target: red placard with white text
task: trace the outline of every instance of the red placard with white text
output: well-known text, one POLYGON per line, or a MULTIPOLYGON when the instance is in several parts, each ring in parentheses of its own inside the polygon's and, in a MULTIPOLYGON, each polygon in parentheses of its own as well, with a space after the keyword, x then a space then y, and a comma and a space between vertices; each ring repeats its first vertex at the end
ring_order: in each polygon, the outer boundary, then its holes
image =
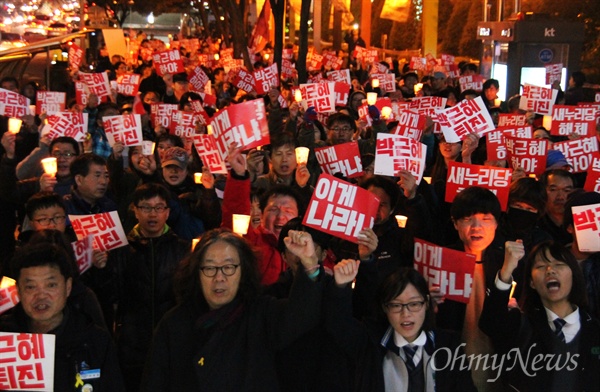
POLYGON ((41 334, 19 333, 0 332, 0 390, 5 391, 17 390, 38 391, 52 391, 54 387, 55 341, 56 336, 52 334, 41 334))
POLYGON ((126 115, 108 116, 103 117, 103 123, 105 132, 110 146, 114 146, 115 142, 120 142, 127 146, 141 145, 143 140, 141 120, 141 116, 138 114, 124 114, 126 115))
POLYGON ((543 115, 552 115, 552 109, 558 93, 558 90, 532 85, 526 83, 523 87, 523 93, 522 93, 519 105, 519 109, 532 112, 543 115))
POLYGON ((340 70, 344 60, 336 55, 337 54, 333 53, 328 52, 323 55, 323 65, 326 70, 340 70))
POLYGON ((498 130, 501 130, 503 135, 507 135, 522 139, 532 139, 533 137, 533 131, 531 126, 523 126, 525 127, 511 128, 506 127, 498 130))
POLYGON ((587 172, 586 182, 585 183, 583 189, 587 191, 591 191, 600 193, 600 153, 592 153, 592 161, 590 167, 587 172))
POLYGON ((413 98, 409 105, 409 109, 417 111, 420 114, 426 115, 430 115, 437 109, 444 109, 448 98, 429 96, 419 97, 413 98))
POLYGON ((159 76, 163 76, 167 74, 175 74, 180 73, 185 71, 182 59, 179 50, 174 49, 151 54, 155 70, 159 76))
POLYGON ((445 113, 451 126, 451 132, 443 132, 447 142, 455 142, 466 139, 470 133, 475 133, 482 136, 496 128, 493 121, 480 96, 475 99, 469 100, 463 100, 456 105, 445 110, 445 113))
POLYGON ((104 72, 100 73, 79 73, 80 80, 85 83, 87 87, 89 92, 96 95, 101 99, 107 99, 110 95, 110 87, 108 73, 104 72))
POLYGON ((293 77, 295 72, 295 64, 291 62, 292 61, 286 59, 282 59, 282 70, 281 75, 282 79, 288 79, 293 77))
POLYGON ((351 86, 349 84, 341 82, 335 82, 334 86, 335 98, 335 105, 338 106, 346 106, 347 103, 349 98, 349 94, 351 86))
POLYGON ((36 114, 40 114, 44 112, 50 114, 64 111, 66 104, 66 93, 62 92, 50 91, 38 91, 36 95, 36 114))
POLYGON ((273 63, 271 66, 260 69, 253 72, 253 75, 255 82, 254 86, 257 93, 259 95, 267 94, 271 88, 279 86, 279 74, 277 64, 273 63))
POLYGON ((210 79, 208 76, 200 66, 196 66, 188 78, 190 86, 190 90, 195 91, 205 91, 205 86, 210 83, 210 79))
POLYGON ((471 75, 463 76, 459 77, 459 82, 461 91, 470 90, 468 89, 474 90, 477 92, 481 92, 483 89, 483 84, 485 80, 483 76, 478 74, 471 75))
POLYGON ((390 134, 381 133, 377 134, 376 151, 374 166, 375 175, 396 176, 399 170, 408 170, 415 178, 418 185, 421 181, 425 165, 426 154, 427 146, 411 138, 390 134))
POLYGON ((487 133, 486 138, 486 142, 487 160, 494 161, 503 160, 507 159, 507 152, 504 138, 502 130, 495 130, 487 133))
POLYGON ((546 85, 550 85, 554 83, 556 81, 561 82, 563 64, 561 63, 557 63, 559 64, 553 64, 545 65, 545 79, 546 85))
POLYGON ((512 173, 511 169, 488 166, 475 165, 452 161, 448 163, 448 169, 446 185, 445 201, 451 203, 460 191, 471 186, 476 186, 483 187, 490 190, 497 196, 503 211, 506 211, 512 173))
POLYGON ((0 315, 18 304, 20 300, 18 294, 15 280, 5 276, 0 280, 0 315))
POLYGON ((157 104, 151 104, 151 119, 155 127, 157 126, 161 126, 166 129, 170 129, 173 119, 174 115, 178 109, 178 104, 169 104, 159 103, 157 104))
POLYGON ((173 121, 170 133, 178 136, 182 138, 189 138, 193 137, 196 133, 196 124, 199 123, 206 124, 205 118, 201 114, 197 113, 181 111, 177 111, 173 117, 173 121))
POLYGON ((389 74, 385 73, 387 74, 375 74, 371 75, 373 80, 374 79, 378 79, 380 84, 380 87, 379 87, 382 91, 386 93, 391 92, 395 92, 396 90, 396 86, 395 75, 393 74, 389 74))
POLYGON ((399 122, 397 126, 392 133, 397 135, 406 137, 411 138, 419 142, 426 125, 426 116, 421 115, 410 111, 401 111, 394 119, 399 122))
POLYGON ((549 141, 545 139, 521 139, 505 134, 503 134, 507 150, 507 156, 510 162, 510 166, 514 169, 521 168, 528 174, 534 174, 539 177, 544 172, 546 167, 547 153, 549 146, 549 141))
POLYGON ((569 163, 572 167, 572 173, 583 173, 588 171, 591 165, 593 155, 599 151, 598 142, 597 138, 594 136, 589 137, 585 137, 557 143, 554 143, 553 148, 562 152, 569 163))
POLYGON ((319 177, 302 223, 308 226, 354 243, 358 243, 358 236, 360 231, 366 228, 373 228, 376 214, 379 207, 379 199, 371 192, 327 174, 323 173, 319 177))
POLYGON ((30 104, 30 100, 24 96, 15 92, 1 88, 0 89, 0 115, 4 116, 9 117, 19 118, 30 113, 29 104, 30 104))
POLYGON ((573 223, 577 239, 577 244, 580 251, 585 252, 600 252, 600 203, 596 204, 572 207, 573 219, 573 223))
POLYGON ((88 270, 92 266, 93 256, 93 235, 89 235, 84 238, 71 243, 75 256, 76 261, 80 275, 88 270))
POLYGON ((79 142, 84 142, 88 128, 88 113, 60 112, 47 116, 48 125, 47 123, 42 130, 42 135, 46 135, 50 141, 60 136, 67 136, 72 138, 79 142))
POLYGON ((105 251, 128 245, 127 239, 119 218, 117 211, 113 211, 104 213, 87 215, 69 215, 69 219, 79 241, 89 235, 93 235, 93 248, 98 250, 105 251))
POLYGON ((255 81, 253 75, 249 72, 243 69, 239 69, 234 72, 234 76, 230 79, 232 84, 237 88, 245 91, 249 93, 254 91, 255 81))
POLYGON ((84 82, 79 81, 75 81, 75 87, 76 101, 78 105, 82 106, 86 106, 88 101, 89 94, 89 90, 87 86, 84 82))
POLYGON ((308 53, 306 60, 306 64, 307 70, 311 72, 316 71, 320 71, 323 65, 323 56, 311 51, 311 52, 308 53))
POLYGON ((425 71, 427 68, 427 59, 422 57, 411 57, 410 62, 410 69, 413 70, 418 70, 425 71))
POLYGON ((520 127, 528 125, 527 118, 525 114, 510 114, 500 113, 498 117, 498 123, 497 128, 514 127, 520 127))
POLYGON ((360 158, 360 154, 357 142, 350 142, 326 147, 316 148, 315 153, 318 162, 323 172, 332 175, 340 173, 346 178, 352 178, 361 176, 363 173, 362 163, 360 158))
POLYGON ((350 73, 349 69, 342 69, 344 70, 331 71, 327 73, 327 79, 331 81, 338 82, 343 82, 349 84, 351 84, 351 80, 350 73))
POLYGON ((552 113, 552 123, 550 133, 551 135, 560 136, 568 136, 573 133, 576 133, 581 136, 589 136, 596 133, 596 119, 598 115, 597 108, 593 107, 574 106, 564 105, 554 105, 552 113))
POLYGON ((216 141, 213 135, 202 134, 198 134, 193 136, 194 145, 198 154, 201 159, 204 166, 207 167, 212 174, 227 174, 227 167, 226 163, 221 156, 217 147, 216 141))
POLYGON ((68 66, 70 70, 78 70, 81 65, 83 61, 84 54, 84 50, 74 43, 72 42, 70 45, 68 55, 68 66))
POLYGON ((427 281, 429 286, 437 286, 446 299, 468 304, 471 295, 474 271, 476 259, 475 255, 439 246, 435 244, 416 238, 415 237, 414 256, 414 267, 427 281))
POLYGON ((117 79, 117 93, 127 96, 136 96, 138 92, 141 79, 141 75, 137 74, 126 74, 120 75, 117 79))
POLYGON ((309 107, 313 106, 317 112, 327 113, 335 111, 335 82, 327 82, 325 83, 317 83, 303 84, 299 85, 303 100, 300 102, 305 110, 309 107))
MULTIPOLYGON (((360 119, 366 121, 368 126, 371 126, 373 120, 369 113, 369 107, 368 103, 365 99, 362 104, 358 107, 357 111, 360 119)), ((377 98, 374 106, 378 109, 381 114, 384 107, 392 107, 392 100, 388 97, 377 98)))
POLYGON ((217 147, 223 160, 226 160, 228 148, 231 143, 235 143, 247 150, 271 143, 263 99, 256 99, 238 104, 229 106, 219 112, 212 119, 210 124, 216 141, 217 147))

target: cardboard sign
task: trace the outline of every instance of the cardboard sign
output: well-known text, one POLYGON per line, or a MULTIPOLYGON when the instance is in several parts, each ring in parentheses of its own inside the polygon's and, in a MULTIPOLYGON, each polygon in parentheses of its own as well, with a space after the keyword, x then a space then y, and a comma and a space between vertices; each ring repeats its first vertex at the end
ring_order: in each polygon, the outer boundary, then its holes
POLYGON ((291 60, 283 59, 282 62, 282 66, 281 77, 284 79, 288 79, 293 78, 296 71, 295 68, 295 64, 290 61, 291 60))
POLYGON ((93 235, 93 248, 105 251, 128 245, 128 242, 119 218, 117 211, 112 211, 104 213, 88 215, 69 215, 69 219, 79 241, 90 235, 93 235))
POLYGON ((339 57, 334 53, 328 52, 323 55, 323 65, 326 70, 330 69, 335 70, 340 70, 343 64, 343 59, 339 57))
POLYGON ((359 232, 365 228, 373 228, 377 211, 379 207, 379 199, 369 191, 324 173, 320 176, 316 185, 302 224, 357 244, 359 232))
POLYGON ((175 74, 180 73, 185 71, 182 59, 179 50, 174 49, 151 54, 155 70, 159 76, 163 76, 167 74, 175 74))
POLYGON ((476 259, 475 255, 451 249, 445 248, 423 240, 415 238, 414 259, 414 267, 427 281, 430 286, 439 286, 444 298, 463 303, 468 303, 471 295, 474 271, 476 259))
POLYGON ((71 41, 68 54, 68 65, 69 69, 74 70, 78 70, 81 65, 83 61, 84 55, 84 50, 77 45, 71 41))
POLYGON ((362 176, 363 172, 362 163, 360 158, 360 154, 357 142, 349 142, 332 146, 317 148, 314 150, 318 162, 323 172, 332 175, 340 173, 346 178, 352 178, 362 176))
POLYGON ((522 139, 533 139, 533 131, 531 126, 523 126, 525 127, 511 128, 506 127, 501 129, 503 135, 513 136, 514 137, 522 139))
POLYGON ((81 106, 86 106, 88 102, 89 92, 89 90, 86 84, 80 81, 75 81, 75 85, 76 99, 77 104, 81 106))
POLYGON ((8 277, 4 276, 0 282, 0 315, 18 304, 20 300, 18 294, 15 280, 8 277))
POLYGON ((547 151, 549 147, 549 141, 545 139, 521 139, 508 135, 504 134, 505 142, 507 149, 507 155, 513 169, 516 169, 520 167, 528 174, 534 174, 539 177, 545 170, 546 164, 547 151))
POLYGON ((448 171, 446 185, 445 201, 451 203, 459 192, 466 188, 473 186, 483 187, 490 190, 497 196, 503 211, 506 211, 508 201, 509 189, 512 173, 511 169, 502 168, 469 164, 454 161, 450 161, 448 165, 448 171))
POLYGON ((504 138, 502 130, 495 130, 487 133, 486 138, 486 142, 487 160, 494 161, 503 160, 507 159, 507 152, 504 138))
POLYGON ((40 114, 44 112, 48 114, 52 114, 57 112, 61 112, 65 110, 66 102, 66 93, 62 92, 48 91, 38 91, 36 94, 36 114, 40 114))
POLYGON ((338 82, 343 82, 348 84, 351 85, 351 80, 350 73, 349 69, 343 69, 345 70, 340 70, 327 72, 327 79, 331 81, 338 82))
POLYGON ((410 62, 410 69, 413 70, 422 71, 426 71, 427 67, 427 59, 422 57, 411 57, 410 62))
POLYGON ((441 54, 440 57, 440 63, 443 65, 454 65, 455 61, 455 56, 453 55, 445 54, 441 54))
POLYGON ((442 97, 427 96, 423 97, 415 97, 409 104, 409 109, 414 110, 423 115, 429 115, 436 109, 444 109, 446 105, 447 99, 442 97))
POLYGON ((455 142, 459 140, 463 140, 467 138, 470 133, 475 133, 481 136, 495 129, 493 121, 480 96, 472 100, 463 100, 456 105, 445 110, 448 120, 451 126, 452 132, 444 132, 447 142, 455 142))
POLYGON ((243 69, 239 69, 235 71, 233 77, 230 79, 232 83, 236 88, 241 89, 249 93, 255 90, 254 89, 255 81, 253 75, 249 72, 243 69))
POLYGON ((179 111, 179 110, 174 113, 173 121, 170 133, 178 136, 184 139, 193 137, 196 133, 196 124, 200 123, 205 125, 205 119, 202 115, 195 113, 191 112, 179 111))
POLYGON ((192 72, 189 76, 188 81, 189 79, 190 89, 192 91, 205 91, 205 86, 210 82, 210 78, 208 76, 200 66, 196 66, 192 72))
POLYGON ((592 161, 587 173, 586 181, 584 185, 583 189, 587 191, 591 191, 600 193, 600 153, 592 153, 592 161))
POLYGON ((37 334, 0 332, 0 390, 7 391, 13 390, 42 391, 52 391, 54 387, 54 377, 55 335, 49 334, 37 334))
POLYGON ((335 82, 334 86, 335 100, 335 106, 346 106, 349 99, 351 85, 343 82, 335 82))
POLYGON ((136 96, 138 93, 139 87, 141 80, 141 75, 137 74, 125 74, 117 77, 117 93, 127 96, 136 96))
POLYGON ((155 127, 157 126, 161 126, 166 129, 170 129, 173 120, 174 114, 178 109, 178 104, 170 104, 158 103, 151 105, 151 119, 155 127))
POLYGON ((24 96, 15 92, 1 88, 0 89, 0 115, 4 116, 9 117, 19 118, 30 113, 29 104, 30 104, 30 100, 24 96))
POLYGON ((390 134, 383 134, 381 133, 377 135, 374 171, 375 175, 396 176, 399 170, 408 170, 415 178, 418 185, 421 181, 425 165, 426 154, 427 146, 411 138, 390 134))
POLYGON ((570 165, 571 164, 573 173, 581 173, 586 172, 591 166, 593 154, 599 151, 597 138, 595 136, 591 136, 557 143, 554 143, 553 148, 562 152, 570 165))
POLYGON ((473 90, 480 93, 483 89, 483 84, 485 80, 482 75, 477 74, 475 75, 460 76, 459 81, 461 91, 469 90, 473 90))
POLYGON ((420 114, 408 111, 401 111, 394 119, 399 122, 397 126, 392 133, 401 136, 413 139, 420 142, 421 137, 426 125, 426 116, 420 115, 420 114))
POLYGON ((448 64, 444 65, 449 79, 454 79, 458 78, 462 75, 460 75, 460 70, 458 66, 459 65, 452 63, 454 64, 448 64))
POLYGON ((114 146, 115 142, 120 142, 127 146, 141 145, 143 138, 142 133, 141 116, 138 114, 125 114, 127 115, 107 116, 103 117, 103 123, 105 132, 110 146, 114 146))
POLYGON ((301 84, 300 87, 303 99, 301 103, 305 110, 309 107, 313 106, 317 112, 327 113, 335 111, 335 82, 328 82, 326 83, 319 83, 301 84))
POLYGON ((561 83, 563 63, 557 63, 559 64, 555 64, 545 65, 545 79, 546 85, 550 85, 557 81, 557 82, 561 83))
POLYGON ((255 82, 254 86, 257 93, 259 95, 267 94, 271 88, 279 86, 279 74, 277 64, 273 63, 271 66, 260 69, 253 72, 253 75, 255 82))
POLYGON ((552 124, 550 132, 551 135, 560 136, 568 136, 573 133, 576 133, 581 136, 590 136, 596 132, 596 120, 598 113, 597 109, 594 107, 572 106, 564 105, 554 105, 552 112, 552 124))
POLYGON ((98 98, 109 97, 110 95, 110 87, 108 74, 105 72, 100 73, 79 73, 79 76, 82 82, 84 82, 89 92, 98 96, 98 98))
POLYGON ((227 174, 228 171, 226 163, 221 156, 217 147, 216 141, 213 135, 202 134, 198 134, 193 136, 194 145, 204 166, 207 167, 212 174, 227 174))
POLYGON ((500 113, 498 117, 498 123, 497 128, 514 127, 520 127, 528 125, 527 118, 526 114, 510 114, 500 113))
POLYGON ((229 106, 222 110, 212 118, 211 125, 213 134, 216 140, 217 147, 224 161, 227 157, 227 152, 230 144, 235 143, 247 150, 270 143, 270 138, 263 99, 256 99, 238 104, 229 106))
POLYGON ((394 74, 390 74, 386 73, 387 74, 374 74, 372 75, 372 79, 378 79, 380 84, 380 89, 384 92, 392 92, 396 91, 396 83, 394 74))
POLYGON ((307 70, 311 72, 316 71, 320 71, 323 65, 323 56, 313 52, 309 52, 307 56, 306 63, 307 70))
POLYGON ((88 113, 60 112, 48 116, 47 118, 48 124, 44 126, 41 134, 47 136, 51 140, 61 136, 67 136, 72 138, 79 142, 84 142, 88 128, 88 113))
POLYGON ((89 235, 84 238, 80 240, 71 243, 75 256, 79 272, 82 274, 91 268, 93 259, 93 235, 89 235))
POLYGON ((596 204, 580 206, 572 206, 573 219, 577 240, 577 244, 580 251, 585 252, 600 252, 600 203, 596 204))
POLYGON ((559 90, 531 85, 526 83, 523 87, 523 92, 520 100, 519 109, 532 112, 543 115, 551 115, 553 106, 559 90))

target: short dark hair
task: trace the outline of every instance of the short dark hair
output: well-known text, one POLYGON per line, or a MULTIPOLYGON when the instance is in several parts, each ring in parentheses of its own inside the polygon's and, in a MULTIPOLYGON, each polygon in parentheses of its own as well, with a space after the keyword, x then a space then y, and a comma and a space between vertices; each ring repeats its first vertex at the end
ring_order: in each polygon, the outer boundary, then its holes
POLYGON ((304 214, 305 205, 301 197, 294 189, 289 186, 280 184, 273 187, 266 191, 260 198, 260 208, 263 212, 270 198, 280 196, 288 196, 292 198, 296 201, 298 211, 298 215, 301 216, 304 214))
POLYGON ((345 123, 349 125, 352 129, 355 132, 357 128, 356 123, 352 117, 346 114, 337 112, 339 113, 335 113, 328 117, 327 122, 327 128, 331 128, 335 122, 344 123, 345 123))
POLYGON ((136 188, 133 194, 132 201, 133 205, 137 205, 140 201, 158 197, 164 200, 168 205, 171 199, 169 191, 161 184, 155 183, 148 183, 140 185, 136 188))
POLYGON ((57 143, 70 144, 73 146, 76 155, 80 155, 80 151, 79 144, 74 138, 66 136, 60 136, 52 140, 49 146, 49 150, 51 153, 53 148, 57 143))
POLYGON ((74 277, 73 265, 71 257, 63 247, 57 244, 46 242, 39 242, 35 243, 31 242, 16 251, 11 263, 17 281, 19 280, 20 274, 22 269, 33 267, 46 266, 57 267, 65 280, 74 277))
POLYGON ((553 170, 548 170, 543 173, 539 178, 539 180, 542 185, 544 191, 548 184, 548 180, 550 176, 563 177, 561 178, 570 179, 575 187, 575 179, 573 175, 573 174, 566 170, 562 169, 551 169, 553 170))
POLYGON ((453 220, 456 221, 462 218, 471 216, 478 213, 488 214, 489 213, 493 215, 498 223, 500 221, 501 207, 497 197, 493 192, 488 189, 481 187, 472 186, 465 189, 458 193, 453 201, 450 212, 453 220))
POLYGON ((33 216, 36 211, 47 208, 56 206, 61 208, 66 211, 66 208, 63 201, 62 197, 56 193, 48 191, 41 191, 31 196, 27 201, 25 205, 26 214, 29 219, 33 219, 33 216))
POLYGON ((419 272, 412 268, 403 267, 398 269, 394 272, 386 277, 377 289, 377 309, 379 316, 387 319, 385 305, 403 293, 408 284, 412 284, 423 297, 427 305, 425 318, 422 329, 426 331, 433 329, 435 325, 435 315, 433 303, 430 294, 427 282, 419 272))
POLYGON ((499 89, 499 84, 498 80, 494 79, 487 79, 483 84, 483 91, 487 90, 488 89, 493 86, 497 89, 499 89))
POLYGON ((540 183, 536 179, 525 177, 511 183, 509 189, 508 204, 511 204, 515 202, 525 202, 538 210, 538 215, 543 214, 545 207, 545 202, 542 195, 543 189, 540 183))
POLYGON ((270 155, 271 157, 275 150, 284 146, 290 146, 295 149, 298 145, 297 141, 293 134, 287 132, 283 132, 277 136, 271 139, 270 150, 270 155))
MULTIPOLYGON (((74 161, 70 164, 70 171, 73 178, 78 175, 84 176, 88 176, 91 165, 94 164, 105 166, 107 165, 106 160, 102 157, 98 155, 91 153, 85 153, 76 157, 74 161)), ((73 184, 75 190, 77 187, 76 183, 73 184)))
POLYGON ((572 274, 572 282, 571 291, 568 296, 569 303, 576 305, 586 310, 587 304, 587 300, 585 288, 585 280, 581 269, 569 249, 553 241, 546 241, 535 246, 530 252, 525 261, 525 279, 523 283, 525 290, 524 305, 523 307, 525 312, 531 312, 537 309, 541 309, 542 303, 539 294, 530 284, 532 277, 532 270, 538 257, 547 262, 550 261, 547 255, 548 252, 551 257, 557 260, 565 262, 571 270, 572 274))
POLYGON ((581 87, 585 84, 586 80, 586 77, 584 73, 580 71, 574 71, 571 75, 575 84, 576 87, 581 87))
POLYGON ((0 86, 5 83, 7 82, 11 83, 15 83, 16 87, 19 88, 19 84, 18 79, 12 76, 6 76, 1 79, 0 80, 0 86))
POLYGON ((391 205, 392 211, 396 206, 397 205, 400 193, 400 190, 397 184, 390 179, 386 177, 376 175, 370 178, 363 183, 362 187, 367 190, 371 187, 377 187, 382 189, 390 198, 391 205))

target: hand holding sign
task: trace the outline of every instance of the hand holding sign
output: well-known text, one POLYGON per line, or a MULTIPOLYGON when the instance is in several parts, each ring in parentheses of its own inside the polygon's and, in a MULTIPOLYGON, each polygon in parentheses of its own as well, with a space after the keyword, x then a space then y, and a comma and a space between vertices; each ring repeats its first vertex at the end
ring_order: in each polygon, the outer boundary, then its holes
POLYGON ((364 228, 358 235, 358 246, 359 256, 361 260, 367 260, 376 249, 378 245, 378 237, 371 228, 364 228))
POLYGON ((473 152, 477 149, 479 142, 480 136, 475 133, 469 133, 463 141, 461 152, 462 160, 465 163, 471 163, 471 156, 473 152))
POLYGON ((504 263, 499 273, 499 279, 505 283, 510 283, 512 280, 512 272, 516 269, 518 265, 518 261, 525 255, 524 245, 522 240, 519 239, 515 241, 505 241, 505 252, 504 263))
POLYGON ((345 259, 335 265, 333 270, 335 282, 338 287, 343 287, 347 284, 353 282, 358 272, 360 262, 359 260, 345 259))
POLYGON ((403 190, 405 196, 410 200, 414 199, 416 195, 417 185, 416 178, 407 170, 400 170, 397 175, 399 177, 399 181, 397 183, 399 187, 403 190))

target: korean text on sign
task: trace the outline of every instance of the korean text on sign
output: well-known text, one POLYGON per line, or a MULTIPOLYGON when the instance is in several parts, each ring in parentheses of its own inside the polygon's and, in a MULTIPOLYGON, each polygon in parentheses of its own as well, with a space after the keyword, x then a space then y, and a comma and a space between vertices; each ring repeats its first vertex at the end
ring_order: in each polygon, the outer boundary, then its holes
POLYGON ((396 176, 399 170, 408 170, 415 178, 418 185, 422 178, 425 164, 426 152, 427 146, 411 138, 390 134, 380 134, 377 135, 375 160, 374 169, 375 174, 390 176, 396 176))
POLYGON ((362 164, 357 141, 325 147, 315 149, 315 155, 323 172, 333 175, 340 172, 345 178, 352 178, 360 176, 363 174, 362 164))
POLYGON ((55 335, 47 334, 12 333, 0 332, 0 390, 48 391, 53 389, 54 379, 54 367, 55 335))
POLYGON ((483 166, 451 161, 448 165, 448 171, 446 185, 445 201, 451 203, 456 195, 466 188, 473 186, 478 186, 486 188, 493 192, 497 196, 503 211, 506 211, 508 199, 509 189, 512 173, 511 169, 483 166))
POLYGON ((575 229, 579 250, 583 252, 600 252, 600 203, 596 204, 580 206, 572 206, 573 220, 573 224, 575 229))
POLYGON ((213 135, 199 134, 193 136, 194 145, 202 162, 209 170, 212 174, 227 174, 227 167, 217 147, 216 139, 213 135))
POLYGON ((27 114, 29 114, 30 110, 29 108, 30 100, 24 96, 15 92, 1 88, 0 89, 0 114, 8 117, 12 117, 19 118, 27 114))
POLYGON ((79 241, 89 235, 94 235, 93 247, 98 250, 105 251, 128 245, 127 239, 116 211, 90 215, 69 215, 69 219, 76 234, 79 241))
POLYGON ((519 109, 532 112, 543 115, 551 115, 553 106, 557 96, 558 90, 528 84, 524 84, 523 91, 519 105, 519 109))
POLYGON ((173 49, 175 50, 168 50, 156 53, 152 55, 154 66, 158 75, 163 76, 167 74, 174 74, 184 72, 184 68, 183 64, 179 50, 173 49))
POLYGON ((103 119, 103 124, 109 144, 113 147, 116 142, 120 142, 127 146, 142 145, 142 137, 141 116, 138 114, 126 114, 128 115, 106 116, 103 119))

